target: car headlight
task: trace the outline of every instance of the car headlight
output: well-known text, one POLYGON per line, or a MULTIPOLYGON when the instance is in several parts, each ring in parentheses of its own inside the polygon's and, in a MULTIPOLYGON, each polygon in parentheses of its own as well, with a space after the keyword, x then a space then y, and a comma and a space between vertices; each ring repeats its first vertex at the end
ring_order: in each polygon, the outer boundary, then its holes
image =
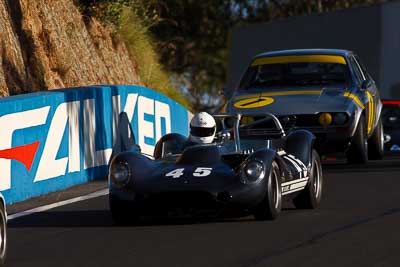
POLYGON ((264 166, 261 162, 254 160, 247 162, 244 166, 242 172, 244 173, 242 174, 245 183, 250 182, 255 182, 260 179, 264 178, 265 172, 264 166))
POLYGON ((128 183, 131 175, 131 172, 129 166, 127 162, 117 162, 113 164, 112 165, 110 171, 110 176, 113 182, 118 185, 122 186, 128 183))
POLYGON ((319 120, 320 125, 325 126, 329 126, 332 122, 332 115, 329 113, 328 113, 324 112, 326 113, 321 113, 319 116, 318 122, 319 120))
POLYGON ((336 115, 335 113, 333 120, 336 125, 343 125, 347 122, 348 118, 347 114, 345 113, 337 113, 336 115))

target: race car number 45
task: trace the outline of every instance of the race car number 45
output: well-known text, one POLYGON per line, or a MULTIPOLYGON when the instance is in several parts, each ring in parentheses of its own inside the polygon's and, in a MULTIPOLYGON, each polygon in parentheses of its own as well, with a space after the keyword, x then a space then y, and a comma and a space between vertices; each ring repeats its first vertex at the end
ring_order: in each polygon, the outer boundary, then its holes
MULTIPOLYGON (((211 174, 212 168, 203 167, 199 167, 197 168, 196 168, 192 175, 196 177, 203 177, 207 176, 211 174)), ((168 177, 170 176, 173 178, 178 178, 184 174, 184 168, 179 168, 169 172, 164 176, 168 177)))

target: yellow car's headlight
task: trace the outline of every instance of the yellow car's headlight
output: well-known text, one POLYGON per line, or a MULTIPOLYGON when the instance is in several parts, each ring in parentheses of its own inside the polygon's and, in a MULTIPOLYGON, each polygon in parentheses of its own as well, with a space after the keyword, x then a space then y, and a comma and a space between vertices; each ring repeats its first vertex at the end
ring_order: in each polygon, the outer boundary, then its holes
POLYGON ((320 125, 324 126, 328 126, 331 125, 332 121, 332 115, 329 113, 328 113, 324 112, 326 113, 321 113, 319 116, 318 122, 319 120, 320 125))

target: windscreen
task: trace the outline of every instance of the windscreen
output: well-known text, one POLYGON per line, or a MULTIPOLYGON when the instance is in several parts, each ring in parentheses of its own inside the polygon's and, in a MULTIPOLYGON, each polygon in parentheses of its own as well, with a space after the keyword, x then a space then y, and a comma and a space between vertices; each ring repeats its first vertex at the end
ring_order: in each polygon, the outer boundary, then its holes
POLYGON ((253 65, 247 70, 240 83, 239 90, 245 90, 258 88, 281 87, 303 86, 316 85, 323 85, 347 86, 350 82, 350 76, 347 65, 338 63, 320 62, 295 62, 293 63, 279 63, 271 64, 253 65))

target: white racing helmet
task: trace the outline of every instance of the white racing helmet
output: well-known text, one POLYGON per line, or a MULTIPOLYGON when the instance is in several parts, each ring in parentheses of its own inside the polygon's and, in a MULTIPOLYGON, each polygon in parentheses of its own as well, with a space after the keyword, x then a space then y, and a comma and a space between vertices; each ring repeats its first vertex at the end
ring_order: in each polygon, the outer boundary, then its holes
POLYGON ((190 133, 189 140, 196 143, 203 144, 211 143, 213 142, 216 131, 216 123, 214 119, 211 115, 206 112, 200 112, 193 116, 190 123, 190 133))

